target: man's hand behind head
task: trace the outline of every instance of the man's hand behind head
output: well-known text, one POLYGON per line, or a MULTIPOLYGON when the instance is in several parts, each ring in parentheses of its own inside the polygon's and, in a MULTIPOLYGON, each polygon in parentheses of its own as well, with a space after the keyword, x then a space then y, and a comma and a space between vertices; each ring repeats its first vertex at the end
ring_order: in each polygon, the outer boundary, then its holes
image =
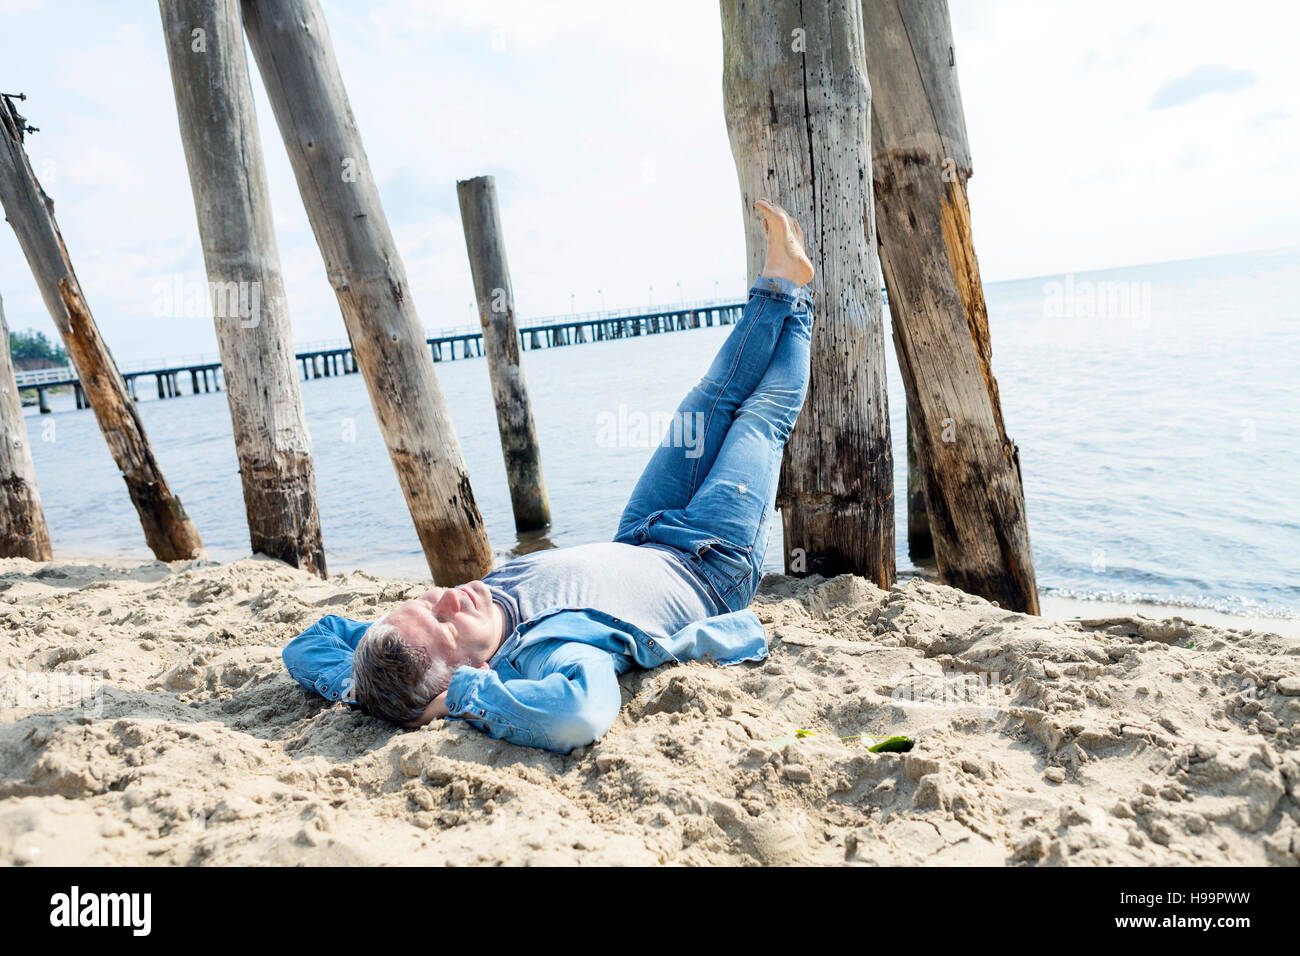
POLYGON ((412 729, 423 726, 437 719, 449 716, 449 712, 446 705, 447 692, 445 691, 435 697, 426 707, 419 717, 404 724, 404 727, 412 729))
MULTIPOLYGON (((404 723, 404 727, 412 729, 426 725, 436 719, 444 718, 451 716, 446 703, 447 692, 443 691, 430 702, 420 716, 411 721, 404 723)), ((478 669, 490 669, 486 663, 478 664, 478 669)))

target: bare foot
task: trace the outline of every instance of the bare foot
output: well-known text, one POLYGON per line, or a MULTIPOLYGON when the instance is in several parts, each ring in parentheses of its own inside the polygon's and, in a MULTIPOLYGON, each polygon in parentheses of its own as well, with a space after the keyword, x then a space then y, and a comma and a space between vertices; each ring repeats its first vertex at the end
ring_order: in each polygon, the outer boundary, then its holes
POLYGON ((805 251, 803 230, 785 210, 766 199, 757 199, 755 206, 763 216, 763 223, 767 239, 767 251, 765 264, 761 273, 762 277, 789 279, 802 287, 813 279, 814 269, 805 251))

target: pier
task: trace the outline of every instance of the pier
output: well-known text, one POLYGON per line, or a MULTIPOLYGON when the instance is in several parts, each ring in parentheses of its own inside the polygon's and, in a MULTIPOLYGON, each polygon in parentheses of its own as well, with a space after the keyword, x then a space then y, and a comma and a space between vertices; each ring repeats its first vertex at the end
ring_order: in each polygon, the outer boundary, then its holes
MULTIPOLYGON (((521 349, 535 350, 708 327, 735 324, 744 308, 744 300, 714 300, 681 304, 675 307, 640 310, 619 310, 547 317, 520 324, 519 332, 521 349)), ((139 381, 152 382, 153 393, 158 400, 223 390, 222 365, 216 353, 171 360, 150 360, 118 366, 131 398, 139 402, 139 381)), ((348 339, 309 343, 294 352, 303 380, 354 374, 358 369, 348 339)), ((35 390, 41 414, 49 413, 48 389, 72 386, 77 409, 88 407, 78 376, 72 366, 16 372, 15 379, 21 391, 35 390)), ((435 363, 483 356, 483 332, 474 324, 437 331, 425 339, 435 363)))

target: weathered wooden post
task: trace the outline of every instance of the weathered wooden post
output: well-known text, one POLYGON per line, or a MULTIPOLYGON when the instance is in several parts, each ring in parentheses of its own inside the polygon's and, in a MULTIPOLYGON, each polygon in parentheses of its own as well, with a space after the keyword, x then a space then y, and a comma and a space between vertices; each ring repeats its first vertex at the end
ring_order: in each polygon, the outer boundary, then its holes
POLYGON ((914 431, 909 410, 906 417, 907 429, 906 447, 907 477, 907 535, 909 556, 915 564, 934 562, 934 548, 925 501, 924 488, 916 455, 914 431))
POLYGON ((340 306, 379 423, 435 582, 449 586, 479 577, 492 567, 493 555, 449 414, 439 386, 398 249, 386 219, 336 61, 325 20, 317 0, 283 0, 273 3, 243 2, 244 24, 294 170, 299 189, 340 306))
POLYGON ((13 228, 80 381, 141 520, 147 544, 159 560, 170 561, 190 558, 202 553, 202 541, 182 505, 166 483, 135 407, 86 303, 53 214, 53 203, 40 187, 23 147, 25 123, 7 97, 0 96, 0 198, 8 221, 13 228))
POLYGON ((550 522, 549 504, 542 472, 538 443, 520 350, 515 308, 493 176, 483 176, 457 182, 457 193, 478 308, 512 504, 517 530, 528 531, 545 528, 550 522))
POLYGON ((1005 432, 996 381, 992 372, 988 319, 971 232, 966 183, 972 169, 958 83, 946 0, 866 0, 862 4, 868 68, 875 95, 872 123, 875 201, 880 253, 893 320, 894 336, 916 438, 916 450, 940 575, 943 582, 992 600, 1009 609, 1037 614, 1039 608, 1017 448, 1005 432))
MULTIPOLYGON (((221 358, 227 373, 227 393, 252 550, 326 576, 310 440, 295 371, 290 323, 245 52, 238 0, 159 0, 180 127, 202 243, 221 358)), ((198 392, 197 372, 191 370, 193 391, 198 392)))
POLYGON ((19 390, 16 382, 9 344, 9 332, 0 298, 0 432, 0 558, 22 557, 37 561, 48 561, 53 557, 50 537, 41 504, 19 390))
POLYGON ((786 567, 791 573, 857 573, 886 588, 895 579, 892 456, 885 384, 880 288, 874 254, 868 124, 871 97, 864 65, 859 0, 842 0, 800 5, 777 0, 722 0, 724 106, 730 139, 740 181, 751 281, 763 263, 764 238, 760 221, 751 209, 756 198, 768 197, 788 210, 803 225, 808 253, 814 265, 817 319, 812 336, 811 380, 806 404, 787 446, 778 503, 782 509, 786 567))

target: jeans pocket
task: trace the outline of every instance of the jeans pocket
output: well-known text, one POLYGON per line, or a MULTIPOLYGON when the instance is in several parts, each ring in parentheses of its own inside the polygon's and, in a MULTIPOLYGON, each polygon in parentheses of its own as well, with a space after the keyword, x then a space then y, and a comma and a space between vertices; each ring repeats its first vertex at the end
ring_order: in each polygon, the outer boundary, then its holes
POLYGON ((705 574, 721 599, 732 610, 737 610, 736 602, 740 596, 747 594, 747 586, 752 576, 752 556, 750 550, 716 538, 703 541, 696 546, 695 555, 705 574))

